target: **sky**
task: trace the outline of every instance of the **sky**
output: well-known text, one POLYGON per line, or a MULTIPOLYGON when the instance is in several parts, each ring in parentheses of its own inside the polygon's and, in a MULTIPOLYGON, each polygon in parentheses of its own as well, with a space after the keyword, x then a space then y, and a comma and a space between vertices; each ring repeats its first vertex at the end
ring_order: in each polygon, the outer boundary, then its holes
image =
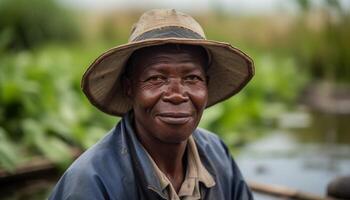
MULTIPOLYGON (((133 8, 144 10, 155 8, 174 8, 186 12, 195 12, 206 11, 215 8, 219 8, 233 14, 249 15, 254 14, 263 14, 277 12, 296 12, 297 8, 295 2, 292 2, 297 0, 58 0, 68 6, 82 10, 99 11, 125 10, 133 8)), ((345 7, 350 11, 350 0, 340 0, 343 7, 345 7)), ((316 6, 325 0, 311 0, 316 6)))
MULTIPOLYGON (((297 0, 58 0, 68 6, 83 10, 99 10, 97 11, 125 10, 133 8, 144 10, 155 8, 173 8, 189 12, 197 12, 206 11, 215 8, 219 8, 233 14, 262 14, 280 12, 295 12, 297 9, 296 5, 293 1, 297 0)), ((340 0, 343 7, 350 8, 350 0, 340 0)), ((324 0, 311 0, 315 6, 319 5, 324 0)))
POLYGON ((223 8, 229 11, 240 13, 263 13, 270 12, 279 8, 293 10, 293 3, 291 3, 291 0, 73 0, 59 0, 69 6, 84 10, 110 10, 136 8, 140 9, 161 8, 173 8, 178 9, 184 11, 189 11, 193 12, 204 11, 217 7, 223 8))

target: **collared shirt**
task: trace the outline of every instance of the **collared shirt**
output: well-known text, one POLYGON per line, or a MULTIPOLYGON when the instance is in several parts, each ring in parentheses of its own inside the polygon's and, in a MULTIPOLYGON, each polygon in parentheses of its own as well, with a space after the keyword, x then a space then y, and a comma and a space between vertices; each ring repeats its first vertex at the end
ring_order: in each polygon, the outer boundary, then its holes
POLYGON ((168 200, 197 200, 201 198, 200 188, 198 183, 201 182, 208 188, 212 187, 216 184, 213 178, 203 165, 200 159, 196 145, 194 140, 191 135, 188 140, 187 153, 187 169, 184 181, 183 182, 178 193, 176 191, 171 183, 167 177, 159 168, 150 155, 149 156, 156 173, 159 179, 162 189, 168 196, 168 200))

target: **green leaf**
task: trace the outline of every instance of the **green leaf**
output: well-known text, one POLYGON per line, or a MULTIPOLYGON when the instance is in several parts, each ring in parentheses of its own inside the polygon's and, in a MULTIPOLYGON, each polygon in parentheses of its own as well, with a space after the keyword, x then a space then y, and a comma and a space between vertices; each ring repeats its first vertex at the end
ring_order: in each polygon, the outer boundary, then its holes
POLYGON ((1 126, 0 128, 0 168, 2 168, 8 171, 14 171, 16 166, 20 161, 20 157, 18 157, 19 153, 17 148, 15 144, 9 140, 6 136, 6 132, 1 126))

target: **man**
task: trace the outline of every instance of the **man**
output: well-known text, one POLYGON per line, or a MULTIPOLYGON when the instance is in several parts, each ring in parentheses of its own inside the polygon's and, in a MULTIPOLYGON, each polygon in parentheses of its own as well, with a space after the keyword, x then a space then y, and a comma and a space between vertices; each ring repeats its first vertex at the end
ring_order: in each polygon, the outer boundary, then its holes
POLYGON ((105 113, 123 117, 119 124, 99 142, 79 157, 64 174, 54 189, 49 199, 168 199, 172 200, 217 199, 253 199, 249 190, 227 148, 217 136, 207 131, 197 128, 204 109, 232 96, 245 86, 253 75, 253 63, 248 56, 228 44, 206 40, 202 28, 192 17, 174 10, 160 9, 149 11, 143 14, 138 23, 134 26, 128 43, 105 52, 90 66, 83 77, 82 88, 91 103, 105 113))

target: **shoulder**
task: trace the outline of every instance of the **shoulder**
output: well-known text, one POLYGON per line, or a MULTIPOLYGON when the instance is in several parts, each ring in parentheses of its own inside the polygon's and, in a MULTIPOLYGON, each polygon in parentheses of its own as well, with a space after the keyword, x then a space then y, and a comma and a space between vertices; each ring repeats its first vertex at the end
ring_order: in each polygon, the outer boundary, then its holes
POLYGON ((215 168, 216 173, 227 173, 226 176, 233 176, 241 178, 241 174, 239 169, 233 157, 230 152, 229 148, 225 144, 217 135, 205 129, 197 128, 193 135, 195 139, 199 153, 205 162, 206 162, 214 168, 215 168), (226 170, 230 168, 233 170, 226 170))
POLYGON ((214 133, 207 130, 201 128, 197 128, 193 134, 193 138, 194 137, 197 144, 197 145, 206 150, 212 150, 223 155, 229 156, 230 158, 230 154, 227 147, 221 139, 214 133))
POLYGON ((232 162, 233 160, 231 155, 227 147, 221 139, 215 134, 207 130, 201 128, 197 128, 193 134, 194 139, 196 142, 197 147, 199 155, 201 156, 202 162, 206 163, 212 167, 214 171, 218 171, 214 173, 219 172, 223 170, 228 173, 227 176, 230 176, 231 171, 229 170, 224 170, 232 166, 232 162))
POLYGON ((74 161, 67 171, 68 172, 73 173, 78 175, 82 173, 94 174, 95 173, 99 174, 104 172, 111 164, 118 164, 118 159, 121 159, 120 152, 121 146, 118 142, 118 132, 113 129, 107 133, 105 137, 88 149, 74 161))
POLYGON ((113 129, 101 140, 82 154, 80 157, 76 159, 59 180, 52 193, 50 199, 103 199, 107 196, 109 196, 111 191, 117 192, 118 188, 121 190, 125 174, 125 167, 121 166, 124 162, 123 159, 128 160, 118 149, 122 148, 120 144, 118 144, 118 134, 113 129), (113 189, 109 188, 113 184, 113 189))
POLYGON ((211 173, 215 177, 217 186, 215 186, 225 192, 226 199, 253 199, 249 188, 243 178, 241 173, 228 148, 220 138, 215 134, 211 132, 204 129, 199 128, 192 134, 195 139, 200 156, 201 160, 204 165, 211 173))

